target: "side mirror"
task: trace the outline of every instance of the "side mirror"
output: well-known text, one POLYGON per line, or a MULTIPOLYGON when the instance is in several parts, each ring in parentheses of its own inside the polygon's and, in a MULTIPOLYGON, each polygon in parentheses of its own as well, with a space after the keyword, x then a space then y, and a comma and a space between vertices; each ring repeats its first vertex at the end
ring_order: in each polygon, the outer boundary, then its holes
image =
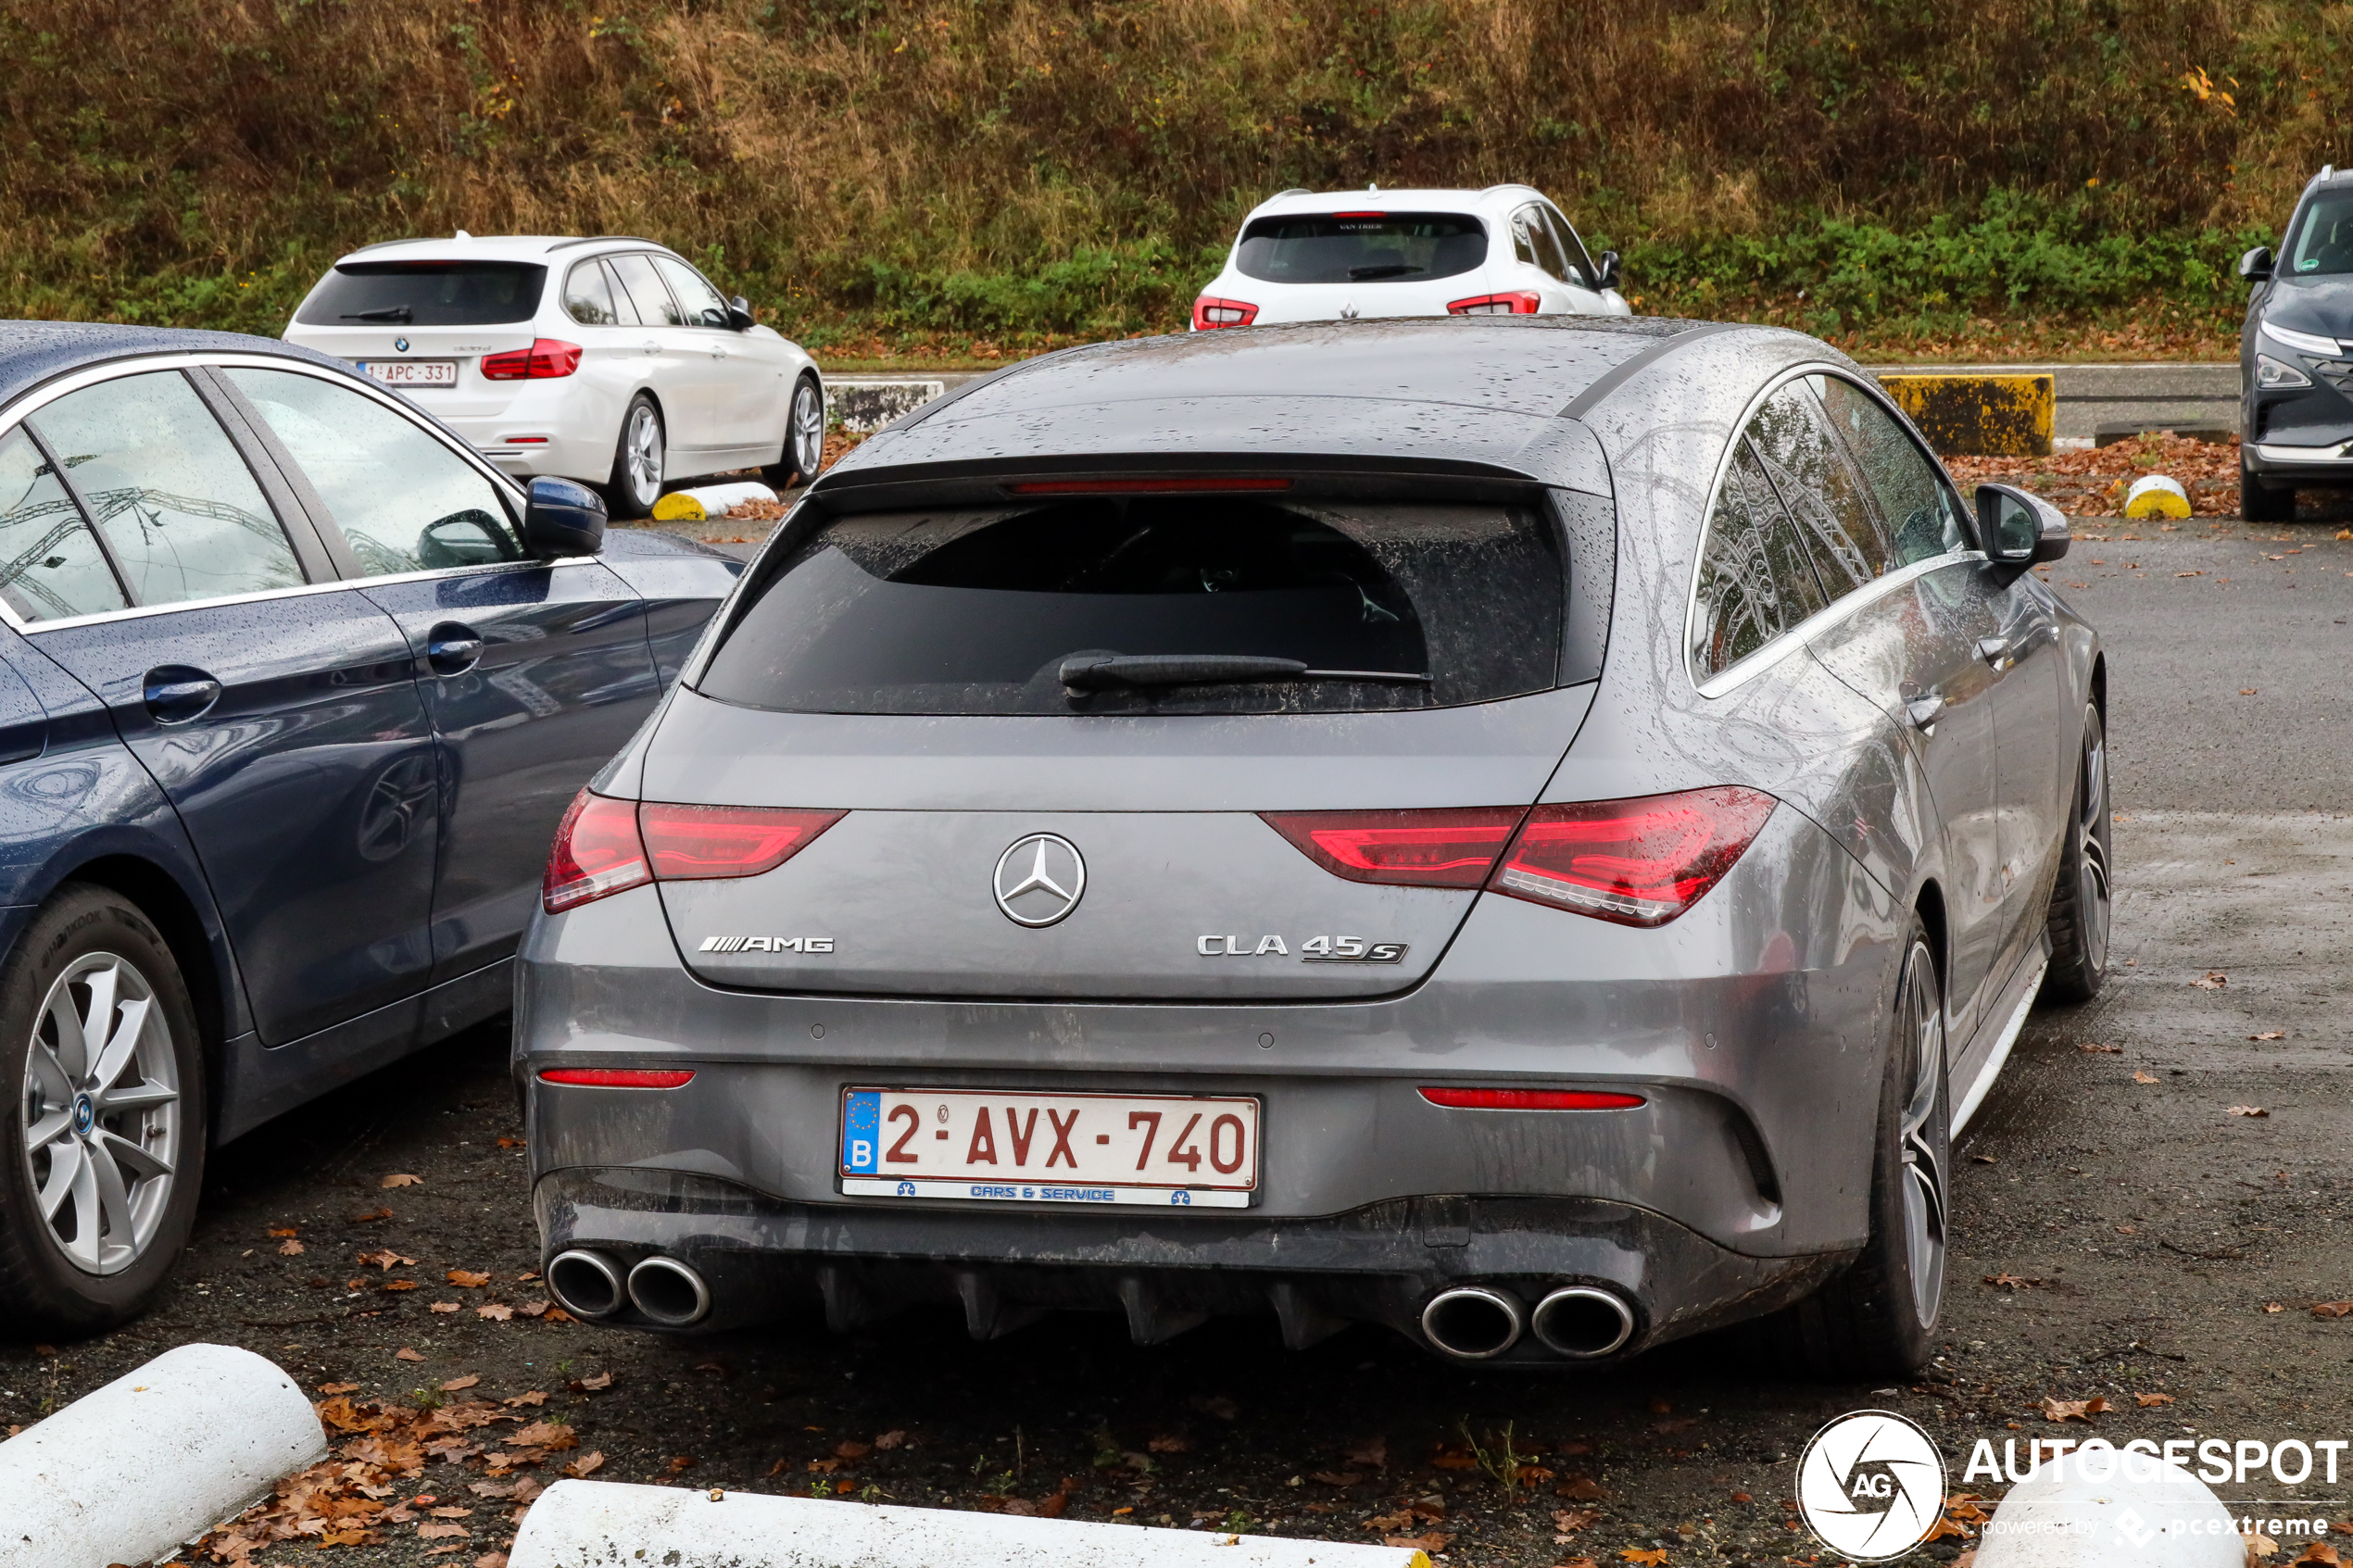
POLYGON ((748 301, 744 296, 736 296, 727 303, 727 324, 730 329, 741 332, 749 330, 756 323, 748 301))
POLYGON ((1616 250, 1604 250, 1597 261, 1598 272, 1597 288, 1601 290, 1615 290, 1620 282, 1621 258, 1616 250))
POLYGON ((597 554, 601 550, 608 514, 601 497, 585 486, 560 477, 543 476, 531 480, 522 532, 526 549, 535 558, 549 559, 597 554))
POLYGON ((2021 571, 2035 564, 2060 559, 2068 554, 2072 538, 2067 516, 2046 500, 2011 485, 1988 483, 1978 486, 1976 500, 1980 546, 1995 563, 2021 571))
POLYGON ((2274 270, 2274 258, 2270 247, 2259 246, 2245 252, 2238 264, 2238 274, 2245 282, 2255 282, 2268 281, 2272 277, 2274 270))

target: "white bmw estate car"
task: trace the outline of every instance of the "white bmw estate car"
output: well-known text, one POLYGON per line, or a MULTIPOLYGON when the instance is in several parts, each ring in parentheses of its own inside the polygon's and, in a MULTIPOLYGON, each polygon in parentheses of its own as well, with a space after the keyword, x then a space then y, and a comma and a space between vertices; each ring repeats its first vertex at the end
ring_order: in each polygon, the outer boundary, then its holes
POLYGON ((392 242, 361 248, 338 261, 298 307, 284 339, 353 362, 382 383, 401 389, 513 476, 562 475, 601 487, 615 517, 644 517, 671 480, 756 467, 779 489, 815 476, 825 428, 824 380, 802 348, 754 321, 743 298, 727 299, 686 260, 651 241, 624 237, 467 236, 451 238, 392 242))
POLYGON ((1568 220, 1541 193, 1528 185, 1501 184, 1479 191, 1433 189, 1321 193, 1290 189, 1256 207, 1244 220, 1225 269, 1194 303, 1193 330, 1334 320, 1453 315, 1631 315, 1618 291, 1618 256, 1612 250, 1592 258, 1568 220))

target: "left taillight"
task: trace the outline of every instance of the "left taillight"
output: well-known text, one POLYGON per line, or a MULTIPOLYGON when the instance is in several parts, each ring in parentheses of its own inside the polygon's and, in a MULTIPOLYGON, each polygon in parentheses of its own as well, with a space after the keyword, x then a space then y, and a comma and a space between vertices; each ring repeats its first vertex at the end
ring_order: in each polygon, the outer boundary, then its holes
POLYGON ((550 915, 650 882, 652 875, 637 829, 636 803, 596 795, 584 789, 568 809, 558 829, 543 879, 543 906, 550 915))
POLYGON ((580 345, 560 340, 540 338, 529 347, 484 356, 480 362, 481 374, 487 380, 503 381, 565 378, 576 372, 584 352, 580 345))
POLYGON ((1731 869, 1767 821, 1777 802, 1767 794, 1736 786, 1718 786, 1642 798, 1541 806, 1532 811, 1490 883, 1499 892, 1625 924, 1647 927, 1662 926, 1693 906, 1731 869))
POLYGON ((1349 880, 1393 885, 1488 889, 1617 922, 1647 927, 1666 924, 1696 903, 1729 872, 1763 826, 1776 803, 1770 796, 1737 786, 1718 786, 1649 797, 1522 808, 1481 808, 1261 814, 1264 821, 1325 870, 1349 880))
POLYGON ((552 847, 543 887, 543 903, 550 914, 650 882, 736 878, 759 875, 784 863, 846 814, 842 811, 704 806, 618 800, 583 791, 564 816, 552 847))
POLYGON ((1195 330, 1202 331, 1251 325, 1260 307, 1251 303, 1205 295, 1197 298, 1193 306, 1192 323, 1195 330))
POLYGON ((1468 297, 1450 302, 1446 307, 1449 313, 1456 316, 1485 315, 1533 314, 1541 308, 1541 295, 1533 291, 1512 291, 1468 297))

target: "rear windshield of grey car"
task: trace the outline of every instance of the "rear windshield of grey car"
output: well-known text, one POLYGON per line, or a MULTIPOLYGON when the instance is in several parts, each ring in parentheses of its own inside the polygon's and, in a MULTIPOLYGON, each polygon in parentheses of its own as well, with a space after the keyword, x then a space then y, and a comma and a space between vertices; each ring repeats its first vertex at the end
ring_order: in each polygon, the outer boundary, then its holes
POLYGON ((1488 246, 1486 232, 1479 220, 1466 215, 1398 213, 1262 218, 1248 224, 1238 250, 1236 267, 1250 278, 1286 283, 1340 283, 1437 279, 1470 271, 1485 262, 1488 246))
POLYGON ((1238 714, 1393 710, 1462 705, 1551 688, 1559 671, 1567 565, 1554 522, 1542 512, 1494 506, 1296 502, 1200 496, 1073 499, 1041 506, 864 514, 830 522, 758 588, 712 658, 698 689, 715 699, 772 710, 872 714, 1238 714), (1227 659, 1218 680, 1172 680, 1189 666, 1153 665, 1152 658, 1227 659), (1236 659, 1287 660, 1299 668, 1273 678, 1230 664, 1236 659), (1110 660, 1117 680, 1071 671, 1110 660))
POLYGON ((343 263, 332 270, 299 308, 296 320, 306 325, 340 326, 376 324, 427 326, 468 326, 527 321, 536 313, 547 269, 542 265, 489 261, 384 261, 343 263))

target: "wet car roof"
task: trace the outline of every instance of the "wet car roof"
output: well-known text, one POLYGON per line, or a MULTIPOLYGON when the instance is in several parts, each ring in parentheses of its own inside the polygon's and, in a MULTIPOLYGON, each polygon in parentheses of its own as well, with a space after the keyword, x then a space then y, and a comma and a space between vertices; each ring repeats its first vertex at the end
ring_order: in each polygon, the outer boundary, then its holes
POLYGON ((199 351, 258 353, 304 360, 352 374, 348 364, 278 340, 239 333, 115 324, 0 320, 0 406, 57 375, 108 360, 165 353, 199 351))

